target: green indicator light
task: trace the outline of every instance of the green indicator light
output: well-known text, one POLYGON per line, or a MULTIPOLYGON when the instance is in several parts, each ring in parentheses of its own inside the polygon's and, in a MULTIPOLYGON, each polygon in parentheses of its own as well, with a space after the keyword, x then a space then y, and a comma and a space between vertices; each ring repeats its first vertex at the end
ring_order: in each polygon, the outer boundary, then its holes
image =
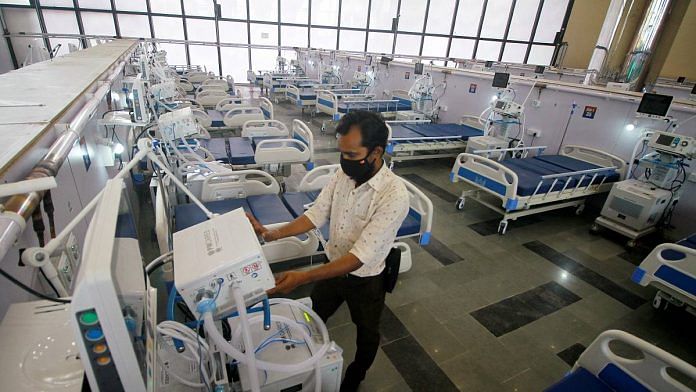
POLYGON ((305 318, 307 322, 311 322, 311 318, 310 316, 307 312, 303 312, 304 314, 304 318, 305 318))
POLYGON ((85 325, 92 325, 97 323, 98 322, 98 318, 97 314, 93 311, 89 311, 84 313, 80 316, 80 322, 85 325))

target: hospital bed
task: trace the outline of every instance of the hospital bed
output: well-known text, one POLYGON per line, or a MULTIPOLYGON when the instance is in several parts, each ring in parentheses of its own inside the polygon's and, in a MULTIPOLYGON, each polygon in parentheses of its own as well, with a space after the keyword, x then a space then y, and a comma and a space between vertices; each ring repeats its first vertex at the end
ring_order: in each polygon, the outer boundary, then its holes
POLYGON ((191 83, 195 85, 200 84, 204 81, 214 76, 213 72, 209 72, 197 70, 188 70, 183 73, 182 77, 186 79, 191 83))
POLYGON ((658 290, 653 301, 653 307, 660 309, 670 303, 680 306, 685 306, 692 312, 696 314, 696 232, 690 236, 675 243, 663 243, 656 247, 633 272, 632 280, 642 286, 655 286, 658 290))
POLYGON ((682 382, 689 380, 692 384, 696 378, 696 367, 661 349, 641 339, 626 332, 617 330, 607 330, 599 335, 580 356, 570 372, 563 379, 546 389, 546 392, 591 391, 612 392, 649 391, 672 392, 693 390, 682 382), (683 375, 678 381, 668 369, 675 370, 683 375))
MULTIPOLYGON (((221 214, 240 207, 251 213, 263 224, 271 228, 290 221, 303 214, 306 208, 312 204, 322 189, 335 174, 340 165, 319 166, 308 172, 302 180, 297 192, 280 193, 280 186, 272 176, 259 170, 244 170, 206 178, 201 191, 201 199, 210 211, 221 214)), ((161 252, 169 251, 171 233, 187 228, 206 219, 205 214, 194 204, 182 204, 171 206, 168 212, 163 203, 164 194, 158 188, 156 208, 156 231, 161 252)), ((433 205, 426 195, 404 179, 409 196, 410 210, 397 234, 397 239, 417 237, 420 244, 425 245, 429 243, 433 216, 433 205)), ((270 262, 275 262, 319 254, 324 251, 319 243, 329 239, 329 223, 323 227, 305 236, 294 237, 265 244, 263 250, 270 262)))
POLYGON ((317 96, 316 90, 326 90, 331 91, 337 94, 345 93, 352 94, 358 94, 361 92, 359 88, 342 89, 340 84, 303 83, 290 84, 286 86, 286 98, 296 106, 301 108, 304 113, 304 108, 316 106, 317 96))
POLYGON ((385 117, 394 117, 398 111, 409 111, 413 109, 412 102, 407 91, 401 90, 394 90, 392 93, 392 98, 388 100, 376 100, 372 94, 338 94, 329 90, 317 90, 317 102, 316 104, 317 112, 322 112, 330 115, 334 121, 338 121, 342 116, 351 111, 362 110, 380 113, 385 117))
POLYGON ((387 121, 389 133, 386 151, 392 166, 396 162, 414 160, 455 157, 466 149, 467 140, 471 137, 483 135, 483 130, 462 123, 456 124, 452 123, 438 124, 431 123, 428 119, 419 121, 387 121))
POLYGON ((294 119, 290 132, 282 122, 275 120, 251 120, 244 123, 242 128, 241 137, 219 138, 212 138, 203 142, 203 147, 209 151, 217 161, 228 164, 234 169, 260 168, 266 165, 277 165, 298 163, 305 164, 310 171, 313 167, 313 161, 314 141, 312 132, 302 120, 294 119))
POLYGON ((286 91, 288 86, 296 83, 309 82, 313 82, 308 77, 295 75, 291 76, 276 77, 274 74, 265 74, 263 85, 266 90, 266 95, 278 103, 279 97, 286 98, 286 91))
POLYGON ((274 117, 274 110, 272 102, 264 97, 260 97, 258 106, 254 106, 238 97, 227 97, 218 101, 213 109, 198 110, 194 110, 194 115, 199 123, 204 127, 209 130, 237 129, 242 127, 245 122, 253 120, 272 120, 274 117))
POLYGON ((499 224, 498 233, 502 235, 506 232, 508 220, 552 210, 569 207, 577 207, 576 213, 581 213, 584 208, 585 199, 592 195, 609 191, 613 182, 619 181, 624 178, 626 164, 621 158, 599 150, 582 146, 568 145, 563 147, 558 155, 541 155, 546 147, 527 147, 474 151, 474 153, 463 153, 458 156, 449 177, 452 182, 464 181, 476 189, 463 191, 456 204, 457 210, 462 210, 467 197, 475 200, 501 214, 503 218, 499 224), (476 154, 488 154, 497 158, 488 157, 476 154), (538 155, 530 156, 533 151, 538 155))

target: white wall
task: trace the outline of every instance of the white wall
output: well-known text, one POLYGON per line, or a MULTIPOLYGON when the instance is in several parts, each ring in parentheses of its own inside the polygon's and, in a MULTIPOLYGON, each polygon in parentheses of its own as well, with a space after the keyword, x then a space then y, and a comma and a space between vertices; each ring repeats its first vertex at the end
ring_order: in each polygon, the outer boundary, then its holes
MULTIPOLYGON (((555 154, 562 144, 577 144, 601 149, 628 160, 634 146, 640 135, 639 128, 633 131, 625 131, 625 125, 634 121, 634 116, 641 97, 634 93, 613 93, 601 88, 590 88, 573 84, 553 83, 542 89, 535 88, 529 100, 538 99, 542 102, 538 109, 526 104, 526 127, 541 130, 541 137, 534 139, 534 145, 548 145, 547 154, 555 154), (596 106, 597 112, 594 119, 582 118, 584 106, 596 106), (572 104, 578 105, 575 113, 570 117, 572 104), (569 118, 571 119, 564 137, 564 131, 569 118)), ((439 104, 448 107, 448 111, 440 113, 441 122, 458 122, 462 115, 478 115, 488 106, 492 96, 498 91, 491 86, 492 73, 426 67, 431 73, 436 84, 446 79, 447 89, 439 104), (468 92, 471 84, 477 84, 476 93, 468 92)), ((413 65, 395 61, 386 66, 378 63, 378 59, 373 59, 377 76, 375 90, 378 98, 386 97, 383 92, 398 89, 409 89, 413 82, 413 65), (404 78, 407 71, 411 73, 409 81, 404 78)), ((696 200, 687 196, 696 191, 696 184, 688 181, 672 222, 677 229, 669 234, 677 237, 696 232, 696 221, 690 218, 696 215, 696 200)), ((535 79, 511 76, 510 86, 516 90, 517 102, 522 103, 535 79)), ((344 80, 349 81, 357 68, 365 69, 364 61, 339 57, 337 61, 343 69, 344 80)), ((674 103, 670 113, 678 122, 696 114, 696 105, 674 103)), ((307 57, 306 52, 302 51, 299 57, 300 64, 304 65, 310 76, 316 76, 320 58, 314 52, 307 57)), ((675 132, 696 138, 696 118, 675 132)), ((655 128, 658 124, 642 121, 638 126, 655 128)), ((526 136, 525 142, 530 143, 530 137, 526 136)), ((449 175, 443 171, 442 176, 449 175)))

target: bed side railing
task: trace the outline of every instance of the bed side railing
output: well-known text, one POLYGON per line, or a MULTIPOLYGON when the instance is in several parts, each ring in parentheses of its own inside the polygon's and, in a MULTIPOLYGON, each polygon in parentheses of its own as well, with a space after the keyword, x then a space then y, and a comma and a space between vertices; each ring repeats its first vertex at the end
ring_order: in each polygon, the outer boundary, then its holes
POLYGON ((268 99, 264 97, 260 97, 260 101, 259 106, 261 109, 263 113, 265 118, 270 120, 274 119, 274 108, 272 102, 268 99))
POLYGON ((434 208, 431 200, 418 188, 405 179, 401 178, 405 185, 409 196, 409 206, 420 215, 420 231, 419 229, 420 238, 419 243, 422 245, 428 245, 431 237, 432 223, 434 215, 434 208))
POLYGON ((243 123, 241 134, 242 137, 261 137, 266 136, 285 137, 290 135, 289 131, 286 125, 280 121, 276 120, 250 120, 243 123))
POLYGON ((568 156, 577 159, 594 164, 601 167, 607 167, 614 166, 620 175, 620 179, 624 179, 626 176, 626 171, 627 163, 621 158, 613 154, 597 149, 589 147, 576 145, 566 145, 561 148, 560 155, 568 156))
POLYGON ((254 195, 273 194, 278 194, 280 191, 280 187, 276 179, 265 171, 251 169, 249 170, 241 170, 229 173, 208 176, 204 181, 202 186, 201 199, 203 202, 223 199, 244 198, 254 195))

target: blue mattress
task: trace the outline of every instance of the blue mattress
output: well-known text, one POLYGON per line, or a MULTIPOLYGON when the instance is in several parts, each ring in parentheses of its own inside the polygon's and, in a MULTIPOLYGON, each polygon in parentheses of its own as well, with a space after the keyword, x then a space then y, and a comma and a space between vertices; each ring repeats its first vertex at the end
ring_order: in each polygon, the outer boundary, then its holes
POLYGON ((392 134, 392 139, 418 139, 423 137, 423 135, 415 131, 406 125, 402 124, 391 124, 392 134))
POLYGON ((442 124, 423 123, 425 124, 411 124, 405 125, 410 129, 426 137, 445 137, 449 136, 454 137, 459 137, 466 140, 470 137, 479 136, 483 136, 483 131, 479 129, 467 125, 448 123, 442 124))
POLYGON ((388 112, 412 110, 412 106, 410 102, 398 101, 400 102, 360 102, 356 103, 346 102, 339 103, 338 108, 338 112, 343 113, 348 113, 349 111, 362 110, 377 112, 388 112))
POLYGON ((614 392, 611 388, 601 380, 585 369, 583 368, 579 368, 568 375, 544 391, 548 392, 614 392))
MULTIPOLYGON (((599 166, 569 157, 563 156, 548 155, 544 156, 516 159, 510 159, 502 161, 501 164, 515 172, 518 177, 518 186, 517 193, 521 196, 530 196, 534 193, 543 176, 570 172, 582 170, 597 169, 599 166)), ((558 179, 552 191, 561 191, 568 181, 567 189, 577 186, 579 180, 582 175, 578 175, 569 179, 558 179)), ((600 172, 595 179, 594 184, 599 184, 606 175, 605 182, 616 182, 619 178, 619 174, 613 170, 612 171, 600 172)), ((544 180, 537 193, 543 193, 549 191, 555 179, 544 180)), ((581 186, 585 186, 589 184, 592 179, 592 175, 587 175, 583 180, 581 186)))
POLYGON ((225 125, 223 120, 224 118, 224 113, 220 112, 221 111, 209 109, 207 112, 210 117, 212 121, 211 127, 224 127, 225 125))
POLYGON ((246 165, 255 163, 254 156, 254 147, 250 139, 239 137, 227 138, 229 149, 229 163, 233 165, 246 165))
POLYGON ((128 213, 124 213, 118 215, 116 227, 115 237, 120 238, 130 238, 137 239, 137 233, 135 223, 132 214, 128 213))
POLYGON ((205 141, 201 141, 203 147, 210 151, 215 159, 216 160, 225 163, 229 163, 229 155, 228 150, 227 143, 225 138, 213 138, 205 141))

